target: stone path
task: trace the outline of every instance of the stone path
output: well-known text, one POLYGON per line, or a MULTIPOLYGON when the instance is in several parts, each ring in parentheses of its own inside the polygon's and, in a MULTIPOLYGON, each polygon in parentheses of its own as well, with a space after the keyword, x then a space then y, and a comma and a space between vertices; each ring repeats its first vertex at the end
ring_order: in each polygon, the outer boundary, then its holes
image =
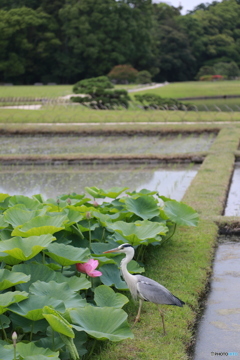
POLYGON ((200 322, 197 337, 195 351, 194 360, 225 359, 240 359, 240 242, 229 242, 220 244, 216 252, 216 259, 215 257, 211 286, 211 290, 206 304, 206 308, 200 322))

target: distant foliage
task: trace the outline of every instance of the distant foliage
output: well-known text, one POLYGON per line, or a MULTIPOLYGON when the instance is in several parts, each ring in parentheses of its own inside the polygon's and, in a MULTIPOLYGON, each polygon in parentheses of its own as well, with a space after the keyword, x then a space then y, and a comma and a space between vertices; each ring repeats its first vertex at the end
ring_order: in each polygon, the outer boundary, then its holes
POLYGON ((115 83, 118 84, 123 84, 134 83, 136 80, 139 72, 130 65, 117 65, 109 72, 108 77, 111 80, 115 83))
POLYGON ((114 109, 119 107, 123 107, 127 108, 130 98, 126 90, 122 89, 116 90, 109 90, 114 87, 107 77, 103 76, 100 77, 82 80, 77 83, 73 86, 73 92, 77 94, 83 94, 83 96, 71 97, 71 101, 80 103, 93 109, 102 109, 100 110, 114 109))
POLYGON ((201 67, 196 77, 196 79, 203 81, 214 80, 232 79, 236 78, 240 75, 240 71, 238 65, 233 61, 229 63, 224 62, 220 62, 216 63, 212 66, 205 66, 201 67))
POLYGON ((136 100, 141 103, 144 109, 169 110, 190 110, 194 109, 194 105, 185 104, 175 99, 169 98, 162 98, 161 96, 154 94, 145 94, 141 95, 137 94, 135 95, 134 95, 136 100))

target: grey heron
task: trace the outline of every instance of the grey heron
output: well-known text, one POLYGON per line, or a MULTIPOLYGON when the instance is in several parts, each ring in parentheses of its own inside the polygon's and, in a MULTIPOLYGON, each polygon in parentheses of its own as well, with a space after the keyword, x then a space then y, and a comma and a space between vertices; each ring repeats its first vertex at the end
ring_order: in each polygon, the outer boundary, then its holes
MULTIPOLYGON (((138 274, 134 275, 130 274, 127 269, 127 264, 133 259, 135 251, 133 247, 129 244, 123 244, 118 247, 104 252, 105 253, 109 253, 116 252, 125 253, 126 255, 122 260, 120 266, 121 271, 123 277, 127 284, 132 296, 135 300, 139 299, 139 307, 137 315, 134 324, 140 319, 141 310, 143 301, 148 301, 156 304, 157 305, 163 304, 168 305, 173 305, 181 307, 185 304, 184 302, 175 296, 166 288, 162 285, 155 281, 147 277, 138 274)), ((164 336, 166 334, 165 327, 164 317, 164 313, 159 309, 162 320, 164 336)))

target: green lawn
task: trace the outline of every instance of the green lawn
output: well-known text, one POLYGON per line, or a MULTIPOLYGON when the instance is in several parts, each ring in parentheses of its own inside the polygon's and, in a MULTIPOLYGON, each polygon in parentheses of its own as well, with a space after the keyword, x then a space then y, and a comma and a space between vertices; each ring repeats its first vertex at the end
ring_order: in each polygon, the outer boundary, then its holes
POLYGON ((32 85, 26 86, 19 86, 15 85, 13 86, 0 86, 0 98, 13 97, 48 97, 52 98, 57 97, 64 96, 72 93, 72 85, 48 85, 36 86, 32 85))
POLYGON ((207 96, 228 95, 240 95, 240 81, 221 81, 209 82, 205 81, 201 82, 199 81, 191 82, 171 83, 162 87, 150 90, 144 90, 137 93, 142 94, 146 92, 150 92, 159 95, 163 97, 177 98, 190 97, 207 96))

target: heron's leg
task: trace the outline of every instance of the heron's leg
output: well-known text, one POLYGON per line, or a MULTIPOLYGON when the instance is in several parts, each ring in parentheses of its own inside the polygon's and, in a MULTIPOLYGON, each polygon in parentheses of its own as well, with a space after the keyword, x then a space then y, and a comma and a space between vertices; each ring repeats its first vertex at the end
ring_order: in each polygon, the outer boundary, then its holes
POLYGON ((166 334, 165 324, 164 317, 164 313, 160 308, 158 305, 158 309, 160 313, 162 319, 163 331, 164 337, 166 334))
POLYGON ((143 300, 141 299, 139 299, 139 306, 137 315, 134 322, 134 325, 139 321, 140 317, 141 311, 143 300))

